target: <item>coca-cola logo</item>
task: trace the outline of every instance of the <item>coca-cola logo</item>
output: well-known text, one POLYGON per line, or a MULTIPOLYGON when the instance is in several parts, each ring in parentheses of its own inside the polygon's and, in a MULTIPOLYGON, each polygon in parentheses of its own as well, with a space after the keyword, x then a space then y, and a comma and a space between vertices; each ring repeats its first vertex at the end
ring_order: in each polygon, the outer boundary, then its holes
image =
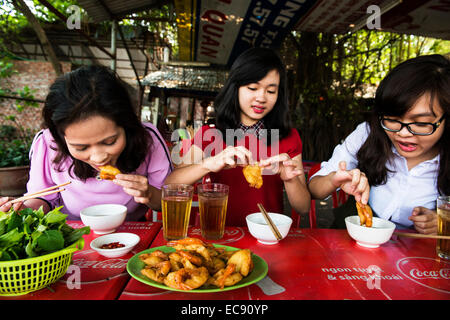
POLYGON ((81 268, 90 268, 94 269, 99 268, 103 269, 107 268, 114 269, 124 269, 126 266, 128 260, 122 259, 110 259, 103 261, 88 260, 83 258, 81 259, 75 259, 73 260, 73 264, 78 266, 81 268))
MULTIPOLYGON (((80 268, 81 283, 86 283, 102 281, 107 281, 118 276, 125 275, 127 274, 126 265, 130 256, 128 254, 122 258, 107 258, 100 255, 92 249, 88 249, 74 253, 72 264, 80 268)), ((62 278, 64 279, 71 276, 67 274, 62 278)), ((135 253, 131 253, 132 256, 135 253)))
POLYGON ((438 278, 445 279, 450 279, 450 269, 448 268, 442 268, 444 269, 436 270, 427 270, 411 269, 410 274, 413 278, 418 279, 440 279, 438 278))
MULTIPOLYGON (((224 244, 229 243, 236 242, 240 240, 244 237, 245 233, 243 229, 239 227, 234 227, 230 228, 227 228, 224 233, 223 238, 218 240, 214 240, 213 243, 218 244, 224 244)), ((201 230, 199 227, 195 227, 189 230, 189 236, 196 236, 201 237, 201 230)))
POLYGON ((439 259, 428 258, 424 257, 406 257, 397 261, 397 269, 407 278, 420 285, 433 290, 450 294, 450 272, 450 263, 439 259))

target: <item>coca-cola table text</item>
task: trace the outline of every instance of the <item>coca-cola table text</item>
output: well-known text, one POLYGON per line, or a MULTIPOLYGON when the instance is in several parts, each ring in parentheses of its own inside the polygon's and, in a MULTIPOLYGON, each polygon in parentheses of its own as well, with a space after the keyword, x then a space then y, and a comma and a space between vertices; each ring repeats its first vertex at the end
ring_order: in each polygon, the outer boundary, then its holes
MULTIPOLYGON (((125 221, 115 232, 127 232, 134 233, 140 236, 140 242, 132 251, 124 256, 117 258, 109 258, 102 256, 90 248, 90 242, 94 239, 100 236, 91 231, 89 235, 83 236, 85 241, 83 250, 75 252, 73 256, 73 262, 69 267, 67 273, 58 281, 46 288, 24 295, 8 297, 0 297, 1 300, 112 300, 117 299, 130 277, 126 270, 127 260, 137 253, 148 248, 162 226, 159 222, 131 222, 125 221)), ((81 221, 68 221, 68 224, 75 228, 79 228, 84 226, 81 221)))
MULTIPOLYGON (((326 229, 291 229, 287 237, 275 245, 262 245, 251 236, 245 227, 227 227, 224 238, 216 243, 239 248, 248 248, 267 262, 269 270, 266 278, 250 286, 230 291, 210 293, 186 293, 158 289, 140 282, 132 278, 118 299, 125 300, 236 300, 300 300, 307 299, 320 300, 341 299, 364 300, 426 300, 431 299, 450 300, 450 262, 438 258, 435 252, 436 240, 430 239, 393 238, 387 243, 378 248, 372 249, 359 246, 348 234, 346 230, 326 229)), ((166 245, 161 229, 150 247, 166 245)), ((190 227, 189 236, 201 238, 199 227, 190 227)))

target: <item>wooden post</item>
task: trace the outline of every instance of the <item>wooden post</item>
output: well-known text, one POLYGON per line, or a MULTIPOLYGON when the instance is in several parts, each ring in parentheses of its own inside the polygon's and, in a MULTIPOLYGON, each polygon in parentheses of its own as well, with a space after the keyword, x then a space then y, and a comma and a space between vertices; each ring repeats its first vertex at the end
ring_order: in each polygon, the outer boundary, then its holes
POLYGON ((27 19, 36 33, 37 36, 45 52, 49 59, 52 64, 56 74, 58 76, 63 74, 62 68, 50 43, 44 31, 39 22, 23 0, 13 0, 13 3, 16 9, 22 13, 27 19))

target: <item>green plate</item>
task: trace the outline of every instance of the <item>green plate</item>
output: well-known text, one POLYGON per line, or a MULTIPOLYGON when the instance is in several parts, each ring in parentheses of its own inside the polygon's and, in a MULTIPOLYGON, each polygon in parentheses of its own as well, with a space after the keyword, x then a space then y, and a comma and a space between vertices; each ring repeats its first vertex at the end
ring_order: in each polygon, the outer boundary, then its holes
MULTIPOLYGON (((268 271, 268 265, 262 258, 252 253, 252 257, 254 265, 252 272, 248 276, 244 278, 234 286, 225 287, 222 289, 214 287, 208 287, 189 290, 183 290, 172 288, 152 280, 141 274, 141 270, 146 265, 139 259, 139 255, 146 253, 150 253, 156 250, 160 250, 167 253, 176 251, 174 248, 166 246, 159 246, 161 247, 150 248, 138 253, 131 258, 129 260, 127 264, 127 271, 134 279, 151 286, 167 290, 191 293, 201 293, 220 292, 233 290, 253 284, 259 281, 265 277, 268 271)), ((229 251, 236 251, 241 249, 222 245, 213 245, 216 247, 222 247, 229 251)))

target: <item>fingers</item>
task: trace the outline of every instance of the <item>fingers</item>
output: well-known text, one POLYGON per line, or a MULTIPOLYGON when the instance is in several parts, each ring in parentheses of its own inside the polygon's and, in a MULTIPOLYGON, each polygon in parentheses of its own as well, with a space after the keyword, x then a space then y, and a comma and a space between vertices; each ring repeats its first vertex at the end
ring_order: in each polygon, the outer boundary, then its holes
POLYGON ((138 175, 122 174, 118 174, 113 182, 117 185, 121 186, 126 193, 134 197, 148 197, 149 189, 148 181, 146 177, 138 175))
POLYGON ((134 185, 146 185, 148 182, 147 178, 143 176, 139 175, 129 174, 118 174, 113 181, 115 183, 124 187, 131 187, 134 185))
POLYGON ((370 189, 368 181, 364 173, 361 172, 357 169, 356 168, 352 179, 352 186, 354 187, 354 191, 355 199, 360 202, 364 204, 367 204, 369 197, 370 193, 370 189))
POLYGON ((229 166, 231 167, 235 167, 236 165, 240 165, 244 166, 250 163, 253 163, 252 155, 250 151, 244 147, 240 146, 236 147, 227 147, 224 151, 219 154, 219 157, 221 157, 224 164, 229 166))
POLYGON ((251 164, 254 162, 252 158, 252 154, 249 150, 242 146, 238 146, 229 150, 229 155, 235 156, 237 159, 237 164, 244 165, 251 164))
MULTIPOLYGON (((420 206, 413 208, 412 215, 412 216, 416 216, 426 214, 436 214, 436 212, 430 209, 420 206)), ((420 217, 419 220, 421 219, 420 217)))
POLYGON ((417 207, 413 209, 413 210, 409 220, 413 222, 416 230, 421 233, 426 234, 437 234, 437 214, 435 211, 422 207, 417 207))
POLYGON ((4 204, 0 206, 0 212, 8 212, 10 210, 11 206, 11 204, 7 202, 7 203, 4 204))
POLYGON ((282 153, 266 159, 262 160, 260 160, 259 165, 262 167, 266 167, 271 165, 275 163, 287 161, 293 160, 289 157, 289 155, 285 153, 282 153))
MULTIPOLYGON (((336 183, 340 183, 339 186, 343 191, 354 196, 356 201, 360 202, 363 204, 367 204, 369 199, 370 191, 370 187, 369 182, 365 174, 358 169, 353 169, 349 171, 338 171, 335 176, 336 183)), ((345 167, 345 162, 340 162, 340 167, 343 168, 345 167)))
POLYGON ((420 233, 425 234, 437 234, 437 224, 434 224, 430 222, 428 223, 415 222, 414 225, 415 229, 420 233))
POLYGON ((9 197, 3 197, 1 198, 0 199, 0 211, 2 212, 6 212, 10 210, 12 206, 15 211, 21 210, 20 209, 21 205, 22 207, 23 202, 15 203, 14 206, 9 202, 15 198, 9 197))
POLYGON ((346 162, 344 161, 340 161, 338 165, 339 166, 339 170, 346 171, 346 162))
MULTIPOLYGON (((287 153, 283 153, 260 161, 259 166, 271 172, 271 174, 280 174, 280 178, 284 181, 290 180, 304 173, 301 161, 295 160, 290 158, 290 157, 287 153)), ((293 157, 296 159, 299 157, 293 157)))
POLYGON ((370 188, 368 184, 367 183, 367 187, 365 187, 363 193, 362 191, 360 202, 364 204, 368 204, 368 202, 370 194, 370 188))
POLYGON ((350 171, 350 173, 352 177, 351 185, 356 188, 359 185, 361 177, 361 173, 358 169, 354 169, 350 171))

